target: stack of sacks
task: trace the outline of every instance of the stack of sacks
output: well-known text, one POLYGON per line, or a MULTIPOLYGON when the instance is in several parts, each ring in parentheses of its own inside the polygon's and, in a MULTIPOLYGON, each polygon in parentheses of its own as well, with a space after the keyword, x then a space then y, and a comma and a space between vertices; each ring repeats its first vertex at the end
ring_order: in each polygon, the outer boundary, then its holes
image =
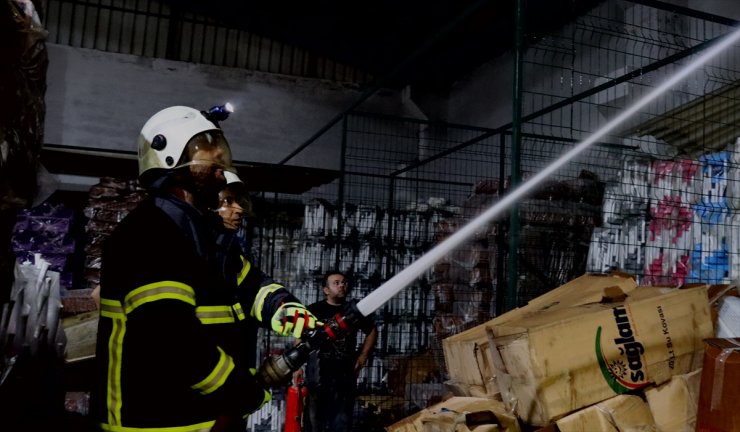
POLYGON ((602 226, 593 229, 586 270, 590 272, 607 272, 615 269, 635 273, 642 273, 645 266, 646 216, 649 199, 651 164, 648 160, 637 158, 626 158, 618 181, 606 187, 603 203, 602 226))
POLYGON ((145 192, 137 186, 137 183, 111 178, 101 178, 99 183, 90 188, 88 204, 84 210, 84 214, 89 218, 86 228, 87 239, 85 247, 86 258, 85 265, 85 277, 88 289, 92 290, 95 286, 99 284, 102 247, 103 242, 110 235, 121 220, 145 198, 145 192))
POLYGON ((73 268, 69 264, 75 249, 76 242, 72 230, 74 216, 73 211, 62 204, 56 205, 45 202, 31 209, 20 211, 17 216, 12 238, 12 247, 19 264, 26 262, 35 263, 35 254, 40 254, 49 266, 49 270, 60 273, 60 285, 63 290, 73 289, 73 268))
MULTIPOLYGON (((725 283, 740 277, 740 261, 733 252, 740 248, 740 218, 735 210, 740 207, 740 171, 737 167, 739 158, 737 151, 722 151, 704 155, 695 160, 655 161, 627 158, 620 173, 620 178, 607 188, 602 210, 604 225, 593 230, 586 270, 593 272, 606 272, 614 269, 646 275, 640 284, 679 286, 685 283, 725 283)), ((740 140, 735 145, 735 150, 740 150, 740 140)))
POLYGON ((730 279, 730 242, 734 232, 738 231, 736 227, 731 225, 733 219, 727 196, 730 170, 730 152, 719 152, 702 156, 700 162, 702 169, 701 194, 695 206, 695 214, 693 227, 694 241, 691 257, 689 282, 721 283, 730 279))
POLYGON ((689 262, 693 239, 690 234, 692 226, 694 213, 691 207, 696 201, 700 187, 699 164, 691 160, 681 160, 679 161, 652 161, 650 172, 650 187, 651 203, 649 211, 651 216, 645 246, 645 279, 641 282, 646 285, 664 285, 679 286, 685 283, 689 273, 689 262))

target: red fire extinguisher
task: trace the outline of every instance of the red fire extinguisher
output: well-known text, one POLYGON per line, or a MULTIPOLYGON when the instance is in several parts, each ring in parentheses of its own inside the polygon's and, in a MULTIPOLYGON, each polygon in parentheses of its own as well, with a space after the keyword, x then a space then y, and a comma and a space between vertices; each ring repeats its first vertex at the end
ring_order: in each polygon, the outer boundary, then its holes
POLYGON ((302 429, 302 419, 304 403, 305 399, 308 394, 308 389, 303 385, 302 374, 297 374, 298 376, 294 376, 294 383, 288 388, 286 398, 286 415, 284 432, 300 432, 302 429))

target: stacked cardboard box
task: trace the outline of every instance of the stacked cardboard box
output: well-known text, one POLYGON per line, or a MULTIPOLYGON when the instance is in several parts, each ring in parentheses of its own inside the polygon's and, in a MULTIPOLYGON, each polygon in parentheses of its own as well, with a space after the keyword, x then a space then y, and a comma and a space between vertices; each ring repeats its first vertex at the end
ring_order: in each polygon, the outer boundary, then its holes
POLYGON ((610 275, 584 275, 533 300, 525 306, 511 311, 484 324, 444 339, 443 344, 445 358, 450 380, 446 382, 457 396, 479 396, 494 397, 499 394, 495 378, 495 370, 491 355, 489 338, 486 331, 489 326, 497 326, 527 314, 547 310, 555 310, 575 305, 599 302, 604 297, 607 287, 611 292, 628 293, 637 287, 634 278, 626 274, 617 273, 610 275))
POLYGON ((698 392, 698 382, 704 349, 704 340, 714 334, 707 286, 701 285, 681 289, 669 288, 637 287, 633 278, 623 274, 585 275, 535 299, 525 306, 502 315, 482 325, 446 339, 444 345, 451 389, 459 394, 476 392, 492 400, 501 400, 506 410, 527 425, 578 431, 593 430, 654 430, 658 431, 693 430, 698 392))
POLYGON ((659 386, 652 387, 645 390, 644 394, 653 417, 658 432, 693 432, 695 428, 699 390, 702 369, 698 369, 687 374, 674 376, 670 381, 659 386))
POLYGON ((699 396, 696 431, 705 431, 728 432, 740 430, 740 410, 738 410, 738 401, 740 397, 740 391, 738 385, 740 381, 740 338, 713 338, 705 341, 704 366, 702 373, 699 396))
POLYGON ((702 340, 713 335, 706 288, 695 288, 666 292, 660 288, 641 288, 631 292, 624 302, 586 304, 558 310, 549 310, 527 315, 498 326, 486 328, 493 340, 491 349, 498 386, 505 404, 528 423, 542 427, 555 418, 620 394, 668 381, 673 375, 685 374, 700 367, 703 350, 702 340))
POLYGON ((606 432, 629 431, 655 431, 655 422, 647 404, 640 396, 630 395, 619 395, 612 398, 576 412, 556 421, 557 426, 560 432, 584 432, 597 431, 606 432))
POLYGON ((519 432, 520 428, 516 417, 506 411, 505 406, 499 401, 486 398, 466 397, 454 397, 423 410, 386 428, 387 432, 444 432, 448 431, 463 432, 486 432, 490 431, 507 432, 519 432))

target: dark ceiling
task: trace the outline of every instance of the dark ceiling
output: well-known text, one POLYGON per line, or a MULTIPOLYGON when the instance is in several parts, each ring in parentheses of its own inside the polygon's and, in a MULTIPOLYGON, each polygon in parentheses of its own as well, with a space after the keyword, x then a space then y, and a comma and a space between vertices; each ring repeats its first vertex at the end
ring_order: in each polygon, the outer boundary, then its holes
MULTIPOLYGON (((516 0, 277 0, 265 1, 243 0, 169 0, 176 3, 221 20, 231 25, 324 55, 337 61, 358 67, 380 78, 388 78, 387 87, 411 84, 432 89, 443 89, 478 66, 513 48, 515 37, 516 0), (395 73, 403 63, 402 71, 395 73)), ((521 0, 526 40, 531 40, 551 32, 600 2, 596 0, 521 0)))

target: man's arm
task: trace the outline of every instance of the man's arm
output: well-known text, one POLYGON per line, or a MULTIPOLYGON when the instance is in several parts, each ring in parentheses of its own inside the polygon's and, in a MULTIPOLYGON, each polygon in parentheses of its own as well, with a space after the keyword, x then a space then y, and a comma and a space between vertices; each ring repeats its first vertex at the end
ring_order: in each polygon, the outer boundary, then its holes
POLYGON ((307 308, 292 294, 286 288, 252 265, 245 257, 241 256, 243 267, 237 279, 240 302, 245 310, 251 317, 255 318, 261 327, 271 329, 277 333, 286 336, 292 335, 296 338, 302 337, 304 331, 312 330, 321 324, 307 308))
POLYGON ((371 331, 366 334, 360 353, 356 361, 355 366, 355 372, 359 373, 364 366, 367 359, 372 352, 377 341, 378 333, 377 326, 374 325, 371 331))

